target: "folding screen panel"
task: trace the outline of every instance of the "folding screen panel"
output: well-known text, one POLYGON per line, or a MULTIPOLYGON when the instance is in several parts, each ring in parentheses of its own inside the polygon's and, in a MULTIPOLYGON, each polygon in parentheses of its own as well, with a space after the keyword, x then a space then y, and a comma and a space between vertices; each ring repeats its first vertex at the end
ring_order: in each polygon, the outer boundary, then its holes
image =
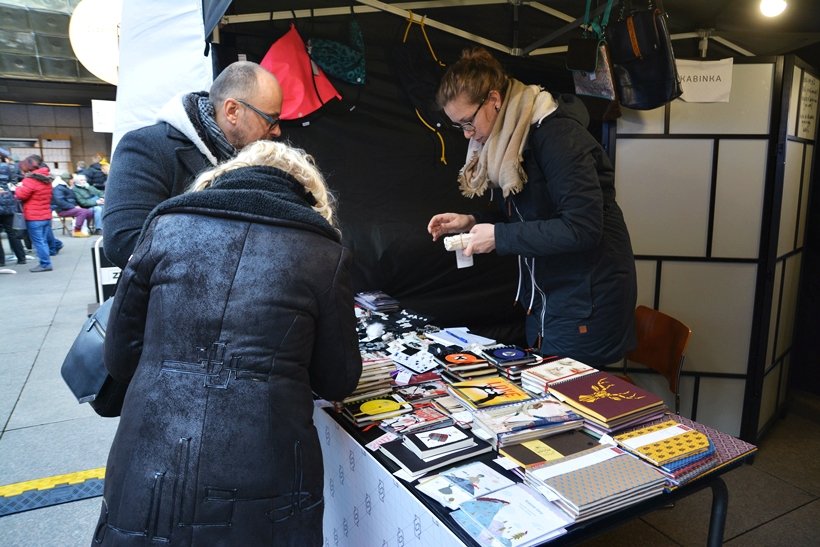
MULTIPOLYGON (((817 79, 796 66, 794 58, 740 59, 734 63, 731 99, 728 103, 688 103, 678 100, 663 108, 645 112, 626 110, 617 123, 615 147, 616 187, 631 235, 637 264, 640 303, 655 307, 685 322, 693 331, 681 385, 682 413, 726 431, 754 440, 782 405, 795 316, 814 135, 814 114, 806 111, 816 103, 817 79), (806 95, 814 89, 814 102, 806 95)), ((662 394, 666 389, 663 380, 652 374, 642 374, 640 365, 630 364, 641 384, 662 394)))
POLYGON ((777 416, 784 403, 788 382, 802 266, 807 212, 813 169, 817 127, 816 123, 819 80, 815 71, 798 60, 786 63, 783 78, 786 84, 783 94, 789 100, 784 106, 784 147, 782 177, 776 180, 774 196, 780 191, 780 204, 773 200, 773 207, 779 211, 779 218, 772 218, 778 230, 771 235, 776 245, 774 253, 770 253, 768 258, 773 269, 771 308, 767 316, 768 334, 764 359, 754 371, 754 378, 759 380, 751 393, 760 392, 760 403, 755 422, 749 419, 743 432, 762 433, 777 416))

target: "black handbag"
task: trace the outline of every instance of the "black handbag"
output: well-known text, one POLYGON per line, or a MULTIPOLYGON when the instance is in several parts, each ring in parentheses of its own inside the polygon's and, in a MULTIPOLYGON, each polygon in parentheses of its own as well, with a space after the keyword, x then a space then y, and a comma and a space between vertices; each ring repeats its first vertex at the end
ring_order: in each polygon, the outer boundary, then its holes
POLYGON ((24 216, 20 202, 15 199, 17 212, 13 212, 14 216, 12 224, 12 228, 17 231, 24 231, 27 229, 27 225, 24 216))
POLYGON ((633 10, 630 0, 623 2, 619 20, 610 24, 607 30, 607 41, 612 62, 615 83, 621 105, 632 109, 647 110, 659 107, 682 95, 667 23, 667 15, 663 10, 659 0, 657 9, 651 0, 646 9, 633 10))
POLYGON ((98 415, 105 417, 116 417, 120 415, 125 394, 128 386, 113 379, 108 373, 104 363, 104 355, 103 351, 105 334, 113 298, 109 298, 87 319, 65 358, 61 368, 61 375, 79 403, 88 402, 98 415))

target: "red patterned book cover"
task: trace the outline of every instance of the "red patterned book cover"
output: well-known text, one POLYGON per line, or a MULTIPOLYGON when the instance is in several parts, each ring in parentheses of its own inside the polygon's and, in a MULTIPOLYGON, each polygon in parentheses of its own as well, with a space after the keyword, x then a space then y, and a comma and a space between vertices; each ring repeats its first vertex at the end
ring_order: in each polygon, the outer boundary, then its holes
POLYGON ((649 409, 663 406, 663 400, 658 396, 626 381, 614 375, 604 372, 597 372, 579 377, 550 387, 550 393, 583 414, 587 414, 603 422, 610 422, 649 409))

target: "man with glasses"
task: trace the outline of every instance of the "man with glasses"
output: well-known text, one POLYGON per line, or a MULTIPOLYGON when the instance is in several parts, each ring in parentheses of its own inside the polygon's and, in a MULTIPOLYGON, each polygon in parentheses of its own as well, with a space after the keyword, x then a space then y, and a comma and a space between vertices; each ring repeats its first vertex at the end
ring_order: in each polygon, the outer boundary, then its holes
POLYGON ((144 221, 153 208, 164 200, 183 193, 193 181, 198 173, 232 157, 245 146, 257 140, 272 139, 280 136, 279 118, 283 97, 281 88, 274 75, 253 62, 239 61, 228 66, 216 78, 208 91, 185 93, 176 96, 162 108, 156 124, 126 133, 119 142, 113 156, 105 192, 104 224, 106 229, 104 245, 105 254, 116 265, 124 267, 133 251, 144 221))

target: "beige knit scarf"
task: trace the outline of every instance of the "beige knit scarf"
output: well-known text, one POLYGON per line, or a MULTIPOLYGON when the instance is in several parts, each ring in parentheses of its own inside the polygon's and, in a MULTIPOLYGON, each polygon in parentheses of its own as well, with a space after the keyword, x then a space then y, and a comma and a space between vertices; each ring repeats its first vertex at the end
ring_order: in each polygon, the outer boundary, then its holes
POLYGON ((538 85, 526 85, 519 81, 511 78, 505 93, 505 97, 491 134, 483 145, 472 138, 468 144, 467 160, 458 177, 459 186, 463 195, 470 198, 483 195, 488 186, 500 188, 505 198, 509 195, 520 192, 526 182, 526 174, 522 165, 524 148, 531 125, 538 122, 557 109, 557 103, 549 92, 542 90, 538 85))

